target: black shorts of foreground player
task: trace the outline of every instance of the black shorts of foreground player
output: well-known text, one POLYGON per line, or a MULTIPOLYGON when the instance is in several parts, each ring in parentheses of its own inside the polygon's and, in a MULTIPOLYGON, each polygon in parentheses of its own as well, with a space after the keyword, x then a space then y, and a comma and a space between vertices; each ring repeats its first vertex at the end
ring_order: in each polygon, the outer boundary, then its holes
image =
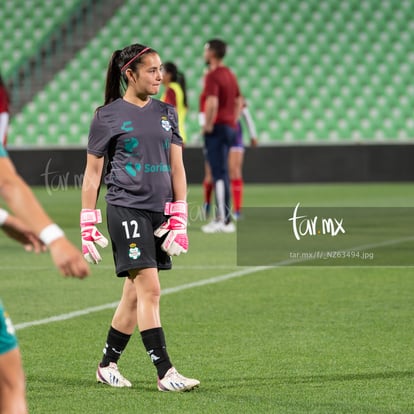
POLYGON ((104 105, 97 109, 90 128, 87 152, 87 162, 82 190, 81 224, 83 253, 89 262, 98 263, 101 259, 95 243, 104 248, 109 242, 94 226, 102 221, 100 211, 96 209, 96 205, 105 158, 109 161, 105 174, 108 231, 110 235, 117 277, 125 277, 122 296, 114 315, 107 335, 103 358, 99 364, 96 373, 97 381, 115 387, 131 387, 131 382, 122 376, 118 368, 118 362, 137 326, 145 348, 157 371, 158 378, 157 386, 160 391, 188 391, 200 385, 198 380, 185 377, 178 373, 171 362, 167 352, 164 332, 161 324, 159 306, 161 289, 158 274, 158 270, 171 268, 171 256, 187 252, 188 248, 187 228, 186 178, 182 155, 182 138, 179 133, 177 115, 174 107, 150 97, 158 93, 162 79, 162 64, 158 53, 149 47, 135 44, 114 52, 108 66, 104 105))

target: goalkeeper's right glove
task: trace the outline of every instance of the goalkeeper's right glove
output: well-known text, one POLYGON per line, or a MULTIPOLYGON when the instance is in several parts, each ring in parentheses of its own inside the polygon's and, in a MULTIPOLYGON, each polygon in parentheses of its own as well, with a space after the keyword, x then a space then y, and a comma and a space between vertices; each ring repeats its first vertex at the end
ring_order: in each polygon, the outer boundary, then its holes
POLYGON ((102 259, 99 253, 94 244, 95 243, 104 248, 108 245, 108 241, 99 231, 96 227, 95 224, 102 222, 101 212, 98 208, 97 210, 91 209, 82 209, 80 215, 80 222, 82 242, 82 252, 86 260, 90 263, 97 264, 102 259))

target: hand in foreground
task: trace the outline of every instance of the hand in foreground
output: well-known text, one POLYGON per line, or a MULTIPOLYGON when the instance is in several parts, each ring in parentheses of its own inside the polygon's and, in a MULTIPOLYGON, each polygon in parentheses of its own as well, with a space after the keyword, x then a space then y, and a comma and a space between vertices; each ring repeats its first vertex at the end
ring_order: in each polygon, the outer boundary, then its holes
POLYGON ((47 249, 40 239, 25 225, 21 220, 14 216, 8 215, 6 220, 2 226, 3 231, 12 239, 22 244, 26 251, 33 251, 36 253, 45 252, 47 249))
POLYGON ((89 275, 90 271, 89 266, 86 262, 81 252, 65 237, 61 237, 50 244, 49 249, 54 263, 62 275, 74 277, 82 279, 89 275))

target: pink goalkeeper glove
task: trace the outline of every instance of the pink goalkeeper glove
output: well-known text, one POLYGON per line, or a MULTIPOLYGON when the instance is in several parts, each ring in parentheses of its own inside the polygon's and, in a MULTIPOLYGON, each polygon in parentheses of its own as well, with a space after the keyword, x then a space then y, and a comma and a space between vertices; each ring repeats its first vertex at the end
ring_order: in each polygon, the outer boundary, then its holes
POLYGON ((177 256, 188 251, 188 245, 189 245, 187 233, 187 203, 184 201, 177 201, 175 202, 167 202, 165 206, 164 214, 170 216, 168 220, 161 225, 153 234, 157 237, 163 237, 168 231, 168 235, 160 247, 170 256, 177 256))
POLYGON ((98 230, 94 225, 102 222, 101 212, 99 209, 95 210, 91 209, 82 209, 80 215, 80 222, 82 242, 82 252, 86 260, 91 263, 96 264, 102 259, 99 253, 94 244, 95 243, 104 248, 108 245, 108 241, 98 230))

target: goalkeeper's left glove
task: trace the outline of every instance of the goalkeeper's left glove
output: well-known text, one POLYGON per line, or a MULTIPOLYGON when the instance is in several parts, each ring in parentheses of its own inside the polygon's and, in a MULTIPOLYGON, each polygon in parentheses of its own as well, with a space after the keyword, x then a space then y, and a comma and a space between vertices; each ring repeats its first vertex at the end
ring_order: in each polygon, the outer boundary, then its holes
POLYGON ((164 215, 170 216, 167 221, 162 224, 159 228, 155 230, 154 235, 157 237, 161 237, 168 233, 161 246, 162 249, 170 256, 177 256, 188 251, 188 245, 189 245, 187 233, 187 203, 184 201, 177 201, 175 202, 167 202, 165 205, 164 215))

